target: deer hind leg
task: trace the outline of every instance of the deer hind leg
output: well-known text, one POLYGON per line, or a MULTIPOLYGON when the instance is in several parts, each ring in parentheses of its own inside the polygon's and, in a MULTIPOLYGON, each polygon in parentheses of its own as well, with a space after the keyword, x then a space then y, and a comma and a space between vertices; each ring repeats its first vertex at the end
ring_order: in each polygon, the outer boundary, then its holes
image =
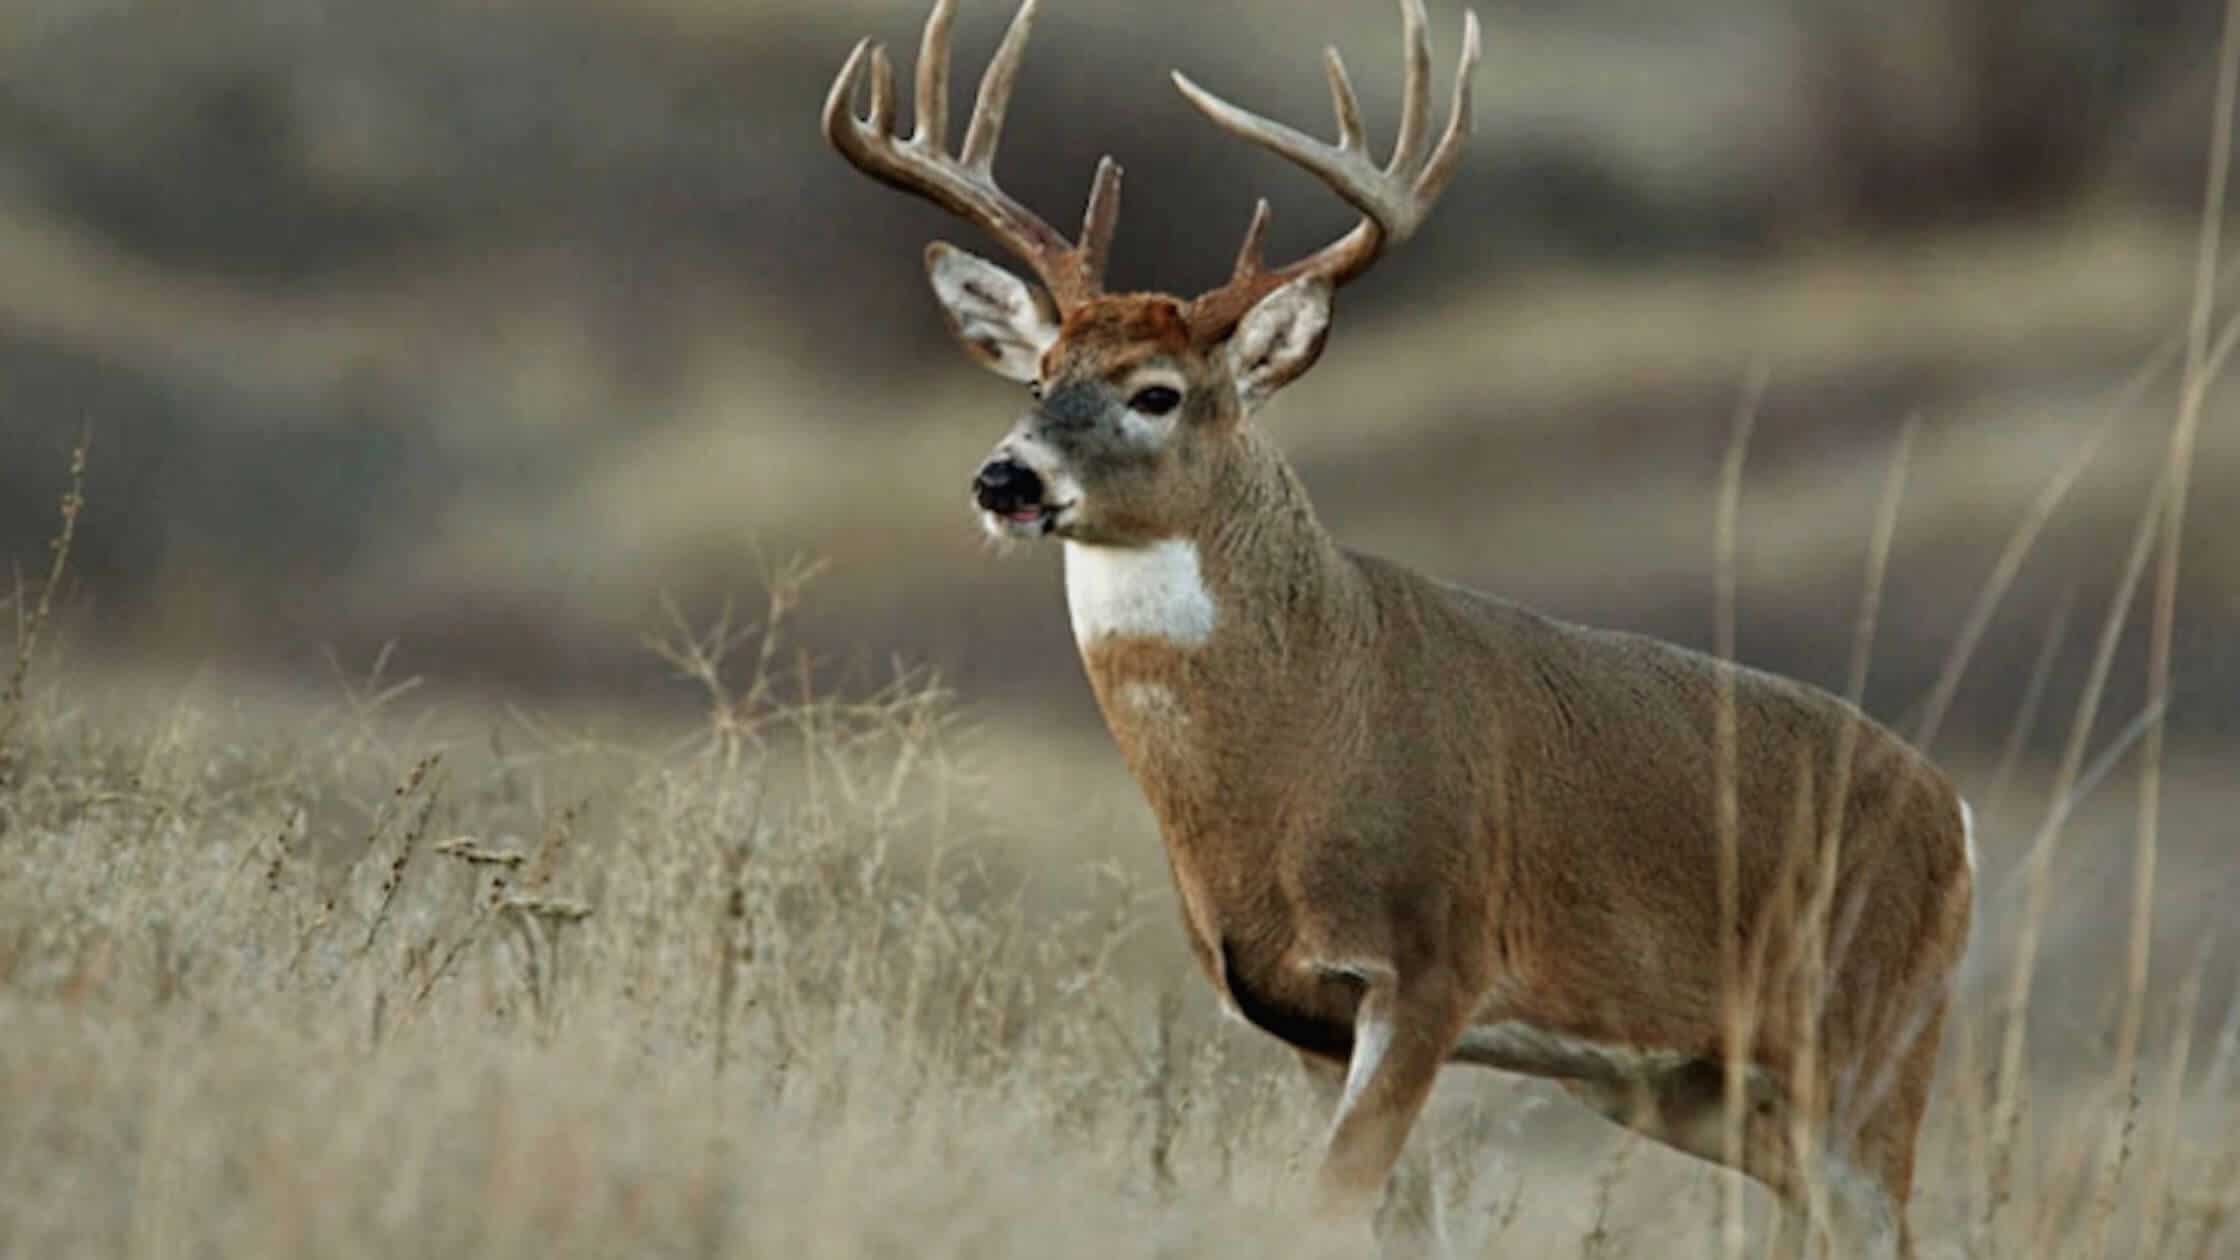
MULTIPOLYGON (((1880 1244, 1882 1251, 1861 1250, 1861 1254, 1890 1254, 1909 1259, 1915 1254, 1906 1219, 1919 1133, 1934 1075, 1946 1002, 1941 996, 1918 1023, 1905 1027, 1892 1050, 1867 1079, 1857 1103, 1858 1122, 1838 1126, 1837 1144, 1848 1153, 1848 1162, 1836 1167, 1852 1172, 1850 1197, 1831 1194, 1831 1225, 1840 1240, 1857 1249, 1880 1244)), ((1832 1177, 1831 1191, 1843 1187, 1832 1177)))
POLYGON ((1937 1018, 1931 1019, 1926 1039, 1895 1049, 1878 1083, 1871 1074, 1863 1095, 1848 1100, 1838 1093, 1835 1118, 1811 1128, 1817 1144, 1808 1166, 1791 1170, 1795 1189, 1783 1195, 1788 1212, 1783 1236, 1799 1240, 1793 1254, 1803 1255, 1803 1240, 1810 1227, 1809 1208, 1824 1208, 1824 1226, 1836 1260, 1910 1260, 1915 1254, 1906 1219, 1916 1140, 1935 1063, 1937 1018))
POLYGON ((1612 1120, 1680 1151, 1735 1169, 1768 1187, 1782 1204, 1771 1255, 1785 1259, 1806 1257, 1812 1223, 1806 1213, 1812 1203, 1807 1178, 1816 1171, 1826 1189, 1827 1229, 1840 1260, 1881 1260, 1899 1254, 1902 1197, 1892 1198, 1874 1168, 1835 1150, 1822 1150, 1810 1161, 1797 1158, 1795 1115, 1782 1082, 1754 1073, 1745 1082, 1738 1149, 1730 1151, 1725 1068, 1708 1060, 1691 1060, 1643 1073, 1629 1080, 1567 1080, 1562 1083, 1575 1097, 1612 1120))
POLYGON ((1889 1004, 1869 1015, 1851 1012, 1858 1051, 1844 1057, 1849 1069, 1821 1082, 1819 1123, 1809 1127, 1819 1141, 1808 1175, 1813 1177, 1837 1257, 1914 1257, 1907 1217, 1919 1134, 1934 1077, 1944 1019, 1949 1005, 1951 959, 1921 968, 1922 980, 1898 990, 1889 1004))
MULTIPOLYGON (((1624 1078, 1568 1079, 1558 1082, 1575 1098, 1611 1120, 1666 1145, 1709 1162, 1732 1167, 1768 1187, 1785 1205, 1801 1202, 1803 1186, 1792 1150, 1789 1112, 1780 1083, 1752 1071, 1742 1092, 1742 1122, 1738 1134, 1729 1136, 1725 1067, 1708 1060, 1685 1060, 1624 1078), (1739 1148, 1730 1151, 1731 1137, 1739 1137, 1739 1148)), ((1794 1243, 1774 1251, 1786 1256, 1796 1249, 1794 1243)))
POLYGON ((1731 1165, 1771 1189, 1785 1207, 1772 1254, 1783 1257, 1807 1255, 1816 1180, 1826 1233, 1838 1260, 1890 1260, 1915 1254, 1906 1221, 1917 1136, 1933 1075, 1943 1012, 1940 1004, 1875 1062, 1850 1097, 1837 1096, 1836 1122, 1801 1125, 1817 1148, 1801 1159, 1795 1144, 1799 1131, 1789 1089, 1780 1081, 1754 1074, 1745 1085, 1739 1161, 1730 1160, 1724 1068, 1710 1061, 1690 1061, 1622 1082, 1570 1080, 1564 1086, 1582 1101, 1617 1122, 1685 1152, 1716 1163, 1731 1165))
MULTIPOLYGON (((1443 1215, 1437 1197, 1434 1167, 1429 1146, 1420 1140, 1406 1145, 1388 1180, 1373 1221, 1373 1231, 1384 1255, 1398 1257, 1435 1256, 1447 1254, 1443 1215)), ((1298 1056, 1325 1117, 1332 1119, 1344 1091, 1347 1063, 1302 1051, 1298 1056)))

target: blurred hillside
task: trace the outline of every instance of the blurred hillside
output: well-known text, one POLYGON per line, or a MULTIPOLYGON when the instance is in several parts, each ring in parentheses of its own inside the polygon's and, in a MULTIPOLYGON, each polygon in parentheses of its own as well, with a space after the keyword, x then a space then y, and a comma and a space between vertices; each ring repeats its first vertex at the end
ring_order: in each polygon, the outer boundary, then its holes
MULTIPOLYGON (((825 149, 814 120, 831 73, 859 33, 913 45, 918 0, 543 0, 539 3, 17 0, 0 19, 0 556, 38 563, 73 436, 91 430, 95 465, 74 605, 94 653, 299 673, 397 641, 400 669, 499 694, 647 695, 662 673, 634 644, 666 593, 694 611, 755 589, 758 556, 810 551, 835 561, 805 628, 837 679, 883 674, 889 654, 942 665, 971 699, 1083 710, 1051 557, 994 557, 962 509, 965 481, 1016 402, 948 348, 918 273, 922 242, 963 229, 860 178, 825 149)), ((1839 680, 1877 493, 1900 426, 1921 417, 1869 700, 1900 716, 1924 694, 2004 539, 2186 312, 2219 6, 2191 0, 1709 0, 1523 0, 1490 6, 1472 156, 1430 229, 1346 299, 1340 330, 1316 375, 1268 416, 1347 540, 1584 619, 1708 639, 1717 468, 1749 365, 1771 372, 1742 504, 1743 655, 1826 683, 1839 680)), ((1255 195, 1275 199, 1279 253, 1344 228, 1347 215, 1313 182, 1205 127, 1165 83, 1169 67, 1319 132, 1328 127, 1315 52, 1337 42, 1383 129, 1398 81, 1395 17, 1385 0, 1332 3, 1049 0, 1005 140, 1005 183, 1058 222, 1072 219, 1097 154, 1115 152, 1129 170, 1115 280, 1190 289, 1225 268, 1255 195)), ((2175 405, 2168 374, 2120 416, 2003 608, 1957 712, 1978 736, 2004 731, 2058 607, 2095 622, 2112 591, 2175 405)), ((2218 399, 2203 434, 2180 633, 2181 730, 2239 737, 2240 546, 2218 517, 2240 484, 2240 420, 2218 399)), ((960 25, 959 78, 976 74, 1011 6, 971 0, 960 25)), ((2078 628, 2053 652, 2061 678, 2081 670, 2092 636, 2078 628)), ((1460 6, 1433 4, 1443 69, 1460 6)), ((2110 711, 2137 703, 2123 667, 2110 711)))

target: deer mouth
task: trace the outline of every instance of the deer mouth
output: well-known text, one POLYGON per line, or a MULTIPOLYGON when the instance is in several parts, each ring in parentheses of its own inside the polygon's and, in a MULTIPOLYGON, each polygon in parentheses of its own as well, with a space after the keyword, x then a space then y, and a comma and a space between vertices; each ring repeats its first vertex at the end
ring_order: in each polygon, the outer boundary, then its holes
POLYGON ((1072 504, 1037 504, 1006 513, 1004 519, 1010 528, 1030 536, 1048 536, 1061 527, 1072 504))
POLYGON ((1000 511, 983 508, 982 515, 991 533, 999 537, 1032 539, 1050 536, 1066 526, 1074 503, 1058 504, 1038 503, 1017 506, 1000 511))

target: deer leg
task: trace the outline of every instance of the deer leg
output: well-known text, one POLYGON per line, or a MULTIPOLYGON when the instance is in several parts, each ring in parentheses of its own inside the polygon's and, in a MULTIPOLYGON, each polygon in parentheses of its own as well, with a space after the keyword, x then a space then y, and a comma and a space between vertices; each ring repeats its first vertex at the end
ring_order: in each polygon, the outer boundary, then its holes
POLYGON ((1792 1149, 1791 1115, 1783 1082, 1752 1073, 1743 1092, 1739 1151, 1729 1152, 1727 1141, 1726 1069, 1722 1063, 1695 1060, 1625 1079, 1569 1079, 1558 1082, 1577 1099, 1617 1123, 1690 1155, 1740 1171, 1773 1191, 1780 1206, 1770 1256, 1785 1260, 1805 1260, 1811 1224, 1805 1212, 1805 1185, 1792 1149))
MULTIPOLYGON (((1374 1218, 1373 1232, 1386 1256, 1435 1256, 1447 1254, 1430 1148, 1420 1141, 1405 1147, 1391 1174, 1374 1218)), ((1301 1051, 1299 1058, 1324 1114, 1332 1118, 1343 1094, 1347 1070, 1346 1063, 1301 1051)))
MULTIPOLYGON (((1820 1224, 1840 1260, 1891 1260, 1912 1255, 1904 1218, 1915 1137, 1925 1102, 1936 1046, 1932 1021, 1930 1035, 1901 1050, 1903 1056, 1885 1094, 1870 1101, 1865 1121, 1855 1132, 1824 1122, 1809 1126, 1815 1149, 1810 1160, 1798 1158, 1792 1102, 1780 1082, 1758 1080, 1746 1091, 1738 1169, 1767 1186, 1782 1203, 1771 1254, 1784 1260, 1810 1256, 1809 1245, 1820 1224), (1815 1181, 1827 1216, 1817 1223, 1808 1215, 1815 1181)), ((1618 1122, 1686 1152, 1714 1162, 1727 1163, 1724 1070, 1719 1064, 1697 1062, 1647 1077, 1632 1087, 1576 1085, 1571 1091, 1618 1122)))
POLYGON ((1325 1219, 1358 1219, 1376 1205, 1387 1189, 1411 1128, 1427 1100, 1438 1071, 1459 1036, 1464 1021, 1462 1004, 1436 986, 1419 985, 1412 990, 1389 972, 1370 977, 1355 1014, 1353 1047, 1335 1106, 1325 1156, 1317 1177, 1317 1215, 1325 1219))
POLYGON ((1919 1023, 1906 1025, 1891 1052, 1886 1076, 1870 1079, 1862 1106, 1864 1117, 1853 1134, 1837 1133, 1839 1149, 1827 1158, 1837 1175, 1830 1176, 1830 1228, 1847 1254, 1908 1258, 1915 1254, 1906 1219, 1918 1135, 1933 1080, 1946 1000, 1940 995, 1919 1023))

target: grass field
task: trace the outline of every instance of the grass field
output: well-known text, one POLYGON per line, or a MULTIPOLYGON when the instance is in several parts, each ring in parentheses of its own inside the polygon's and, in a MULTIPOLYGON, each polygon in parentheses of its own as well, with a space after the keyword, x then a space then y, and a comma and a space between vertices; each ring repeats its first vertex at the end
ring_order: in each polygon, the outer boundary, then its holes
MULTIPOLYGON (((1299 1224, 1300 1188, 1319 1124, 1288 1058, 1256 1033, 1213 1019, 1210 993, 1185 963, 1152 837, 1107 751, 1063 732, 968 724, 933 682, 906 676, 867 700, 801 696, 781 640, 718 631, 659 640, 670 661, 708 690, 710 720, 694 728, 433 702, 376 669, 339 675, 328 701, 76 670, 39 655, 7 714, 0 810, 0 1251, 35 1256, 610 1255, 895 1256, 1341 1254, 1299 1224)), ((2044 904, 2016 885, 2023 847, 2055 790, 2034 769, 1963 763, 1961 779, 1989 805, 1984 912, 1926 1139, 1914 1214, 1929 1256, 2229 1255, 2240 1185, 2240 1002, 2219 922, 2231 899, 2229 824, 2240 790, 2220 764, 2165 766, 2164 881, 2140 924, 2157 953, 2151 979, 2117 966, 2133 915, 2120 890, 2131 816, 2121 791, 2096 791, 2074 815, 2044 904), (2020 1075, 2002 1072, 2016 936, 2043 930, 2020 1075)), ((1434 1148, 1448 1239, 1457 1255, 1719 1255, 1722 1174, 1618 1133, 1539 1084, 1457 1069, 1415 1139, 1434 1148)))

